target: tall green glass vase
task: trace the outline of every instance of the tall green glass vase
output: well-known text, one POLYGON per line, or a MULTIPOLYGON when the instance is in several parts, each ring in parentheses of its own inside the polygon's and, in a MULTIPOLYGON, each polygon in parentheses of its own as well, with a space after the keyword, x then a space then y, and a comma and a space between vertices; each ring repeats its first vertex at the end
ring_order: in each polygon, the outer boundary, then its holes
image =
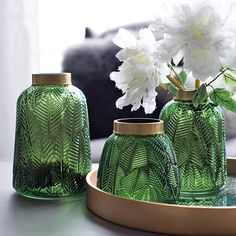
POLYGON ((195 91, 180 91, 177 95, 174 100, 167 103, 161 111, 160 118, 164 120, 165 124, 165 132, 170 138, 174 145, 180 174, 181 196, 186 197, 194 195, 210 195, 220 190, 225 184, 227 177, 225 146, 224 116, 221 108, 211 102, 206 100, 197 107, 193 107, 192 99, 195 91))
POLYGON ((176 202, 179 195, 179 178, 178 169, 176 163, 176 159, 173 147, 167 135, 163 133, 163 121, 152 119, 119 119, 114 121, 114 133, 110 136, 105 144, 99 166, 98 175, 98 187, 103 190, 110 193, 128 198, 147 201, 172 203, 176 202))
POLYGON ((17 192, 25 196, 33 198, 56 198, 70 196, 84 192, 85 188, 85 178, 91 167, 89 128, 86 100, 84 94, 77 88, 71 85, 71 77, 69 73, 61 73, 59 74, 35 74, 32 78, 32 86, 22 92, 17 102, 17 112, 15 142, 15 147, 13 173, 13 186, 17 192))

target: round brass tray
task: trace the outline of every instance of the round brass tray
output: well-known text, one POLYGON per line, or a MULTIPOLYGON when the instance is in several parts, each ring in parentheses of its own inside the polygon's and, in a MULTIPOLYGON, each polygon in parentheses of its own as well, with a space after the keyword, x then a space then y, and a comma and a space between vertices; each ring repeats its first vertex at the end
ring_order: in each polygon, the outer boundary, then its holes
MULTIPOLYGON (((189 235, 236 235, 236 206, 216 207, 194 206, 188 206, 147 202, 128 199, 110 194, 103 191, 96 187, 97 177, 97 170, 92 170, 87 176, 87 207, 95 214, 109 221, 133 228, 155 232, 168 234, 189 235)), ((230 158, 228 160, 228 175, 232 176, 236 176, 236 159, 230 158)))

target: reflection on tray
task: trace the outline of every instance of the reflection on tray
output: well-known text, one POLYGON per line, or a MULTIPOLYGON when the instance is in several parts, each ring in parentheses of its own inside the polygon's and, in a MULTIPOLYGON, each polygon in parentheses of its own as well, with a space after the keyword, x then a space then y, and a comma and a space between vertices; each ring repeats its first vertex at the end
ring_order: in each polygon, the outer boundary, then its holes
POLYGON ((204 197, 184 198, 180 199, 177 204, 179 205, 196 206, 223 206, 221 207, 228 206, 236 206, 236 177, 228 177, 227 183, 226 184, 223 190, 222 190, 218 193, 210 196, 204 197))

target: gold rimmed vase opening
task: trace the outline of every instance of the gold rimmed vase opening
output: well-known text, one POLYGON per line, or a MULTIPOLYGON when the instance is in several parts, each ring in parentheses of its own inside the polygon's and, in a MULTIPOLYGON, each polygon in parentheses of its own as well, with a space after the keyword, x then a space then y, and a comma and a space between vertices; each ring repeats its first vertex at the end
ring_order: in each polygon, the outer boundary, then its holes
POLYGON ((164 123, 163 121, 159 119, 149 118, 124 118, 122 119, 118 119, 114 121, 113 126, 113 131, 115 134, 126 135, 131 135, 144 136, 160 134, 164 133, 164 123))
POLYGON ((39 73, 37 74, 32 74, 32 85, 67 85, 71 84, 71 74, 69 73, 39 73))

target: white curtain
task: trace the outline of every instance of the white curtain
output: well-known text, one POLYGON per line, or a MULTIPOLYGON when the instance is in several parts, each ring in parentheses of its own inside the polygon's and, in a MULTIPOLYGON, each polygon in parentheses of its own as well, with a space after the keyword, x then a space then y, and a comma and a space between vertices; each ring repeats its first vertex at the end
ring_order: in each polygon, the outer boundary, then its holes
POLYGON ((0 113, 0 160, 13 160, 15 127, 16 105, 17 98, 24 89, 30 86, 31 82, 31 74, 38 71, 38 47, 37 0, 1 0, 0 3, 0 113))

